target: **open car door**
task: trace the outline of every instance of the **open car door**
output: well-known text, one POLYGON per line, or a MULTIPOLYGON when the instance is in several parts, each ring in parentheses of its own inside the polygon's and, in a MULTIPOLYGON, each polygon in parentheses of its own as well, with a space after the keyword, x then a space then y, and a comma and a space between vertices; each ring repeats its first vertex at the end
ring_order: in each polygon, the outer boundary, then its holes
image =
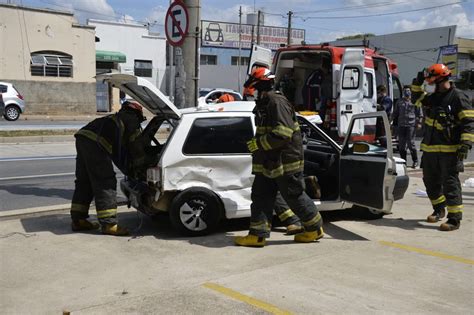
POLYGON ((272 60, 272 54, 271 50, 257 45, 253 44, 251 50, 250 59, 247 71, 247 74, 250 75, 254 66, 265 67, 269 69, 271 68, 272 60))
POLYGON ((389 214, 394 200, 393 192, 396 180, 396 164, 393 155, 393 149, 388 118, 385 111, 378 112, 359 114, 352 117, 346 137, 341 151, 339 173, 339 190, 341 200, 389 214), (362 124, 362 130, 359 126, 361 121, 368 122, 369 125, 362 124), (376 129, 370 127, 376 125, 376 129))
MULTIPOLYGON (((339 137, 345 137, 352 116, 363 112, 364 86, 364 73, 365 51, 364 49, 356 48, 346 48, 343 58, 340 72, 339 81, 340 93, 337 102, 337 122, 339 137)), ((359 121, 362 125, 355 125, 354 130, 358 132, 363 127, 363 121, 359 121)))

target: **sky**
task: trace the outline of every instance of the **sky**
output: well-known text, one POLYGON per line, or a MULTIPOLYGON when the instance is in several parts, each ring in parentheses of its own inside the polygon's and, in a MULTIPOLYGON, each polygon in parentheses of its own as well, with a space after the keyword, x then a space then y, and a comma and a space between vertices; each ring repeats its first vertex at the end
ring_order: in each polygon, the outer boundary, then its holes
MULTIPOLYGON (((292 27, 306 29, 306 43, 317 43, 334 40, 340 37, 365 33, 371 33, 379 35, 452 25, 457 25, 456 37, 474 38, 474 0, 390 0, 335 0, 331 1, 323 0, 255 0, 249 1, 227 0, 201 0, 201 15, 202 19, 219 21, 238 22, 239 6, 244 13, 252 13, 259 10, 264 13, 265 25, 287 27, 289 10, 293 12, 292 27)), ((9 0, 0 0, 0 3, 7 3, 74 12, 75 16, 80 22, 85 24, 88 18, 138 23, 142 24, 149 23, 154 31, 163 32, 164 17, 170 2, 169 0, 9 0)))

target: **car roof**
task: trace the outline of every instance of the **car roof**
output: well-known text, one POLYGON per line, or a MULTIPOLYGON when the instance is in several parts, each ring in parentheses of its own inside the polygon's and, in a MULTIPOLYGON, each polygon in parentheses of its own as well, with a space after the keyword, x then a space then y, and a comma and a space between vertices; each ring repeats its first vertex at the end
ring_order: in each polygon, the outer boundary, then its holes
POLYGON ((225 112, 252 112, 255 106, 255 101, 233 101, 235 102, 230 102, 215 104, 210 104, 202 106, 187 108, 180 110, 182 114, 192 114, 210 112, 216 112, 220 113, 225 112))
POLYGON ((228 92, 239 93, 236 91, 231 89, 225 88, 201 88, 198 90, 203 91, 209 92, 216 91, 223 91, 228 92))

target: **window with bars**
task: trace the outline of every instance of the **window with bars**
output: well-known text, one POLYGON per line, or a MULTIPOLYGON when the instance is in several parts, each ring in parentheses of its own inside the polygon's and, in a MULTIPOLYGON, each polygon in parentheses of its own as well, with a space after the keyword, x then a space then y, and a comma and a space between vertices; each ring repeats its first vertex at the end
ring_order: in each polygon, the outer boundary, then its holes
POLYGON ((217 65, 217 56, 215 55, 200 55, 200 64, 203 65, 217 65))
MULTIPOLYGON (((250 58, 248 57, 240 57, 240 65, 248 66, 247 65, 249 64, 250 58)), ((232 56, 231 59, 231 65, 233 65, 237 66, 238 64, 239 57, 237 56, 232 56)))
POLYGON ((134 65, 134 73, 136 76, 143 77, 152 77, 152 68, 153 70, 152 61, 150 60, 135 60, 134 65))
POLYGON ((34 76, 65 77, 73 77, 73 65, 72 56, 56 53, 43 53, 40 52, 36 53, 32 53, 31 56, 30 65, 31 75, 34 76))

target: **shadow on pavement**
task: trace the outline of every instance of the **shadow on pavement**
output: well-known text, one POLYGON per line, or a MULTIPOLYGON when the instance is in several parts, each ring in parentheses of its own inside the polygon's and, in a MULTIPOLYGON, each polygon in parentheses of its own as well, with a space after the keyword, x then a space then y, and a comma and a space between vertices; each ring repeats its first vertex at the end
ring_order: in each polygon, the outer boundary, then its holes
MULTIPOLYGON (((165 214, 156 216, 152 218, 135 211, 129 211, 122 214, 119 210, 118 219, 120 224, 128 228, 131 232, 131 237, 124 237, 130 241, 137 241, 141 238, 147 236, 152 236, 158 239, 169 240, 179 240, 187 242, 191 244, 214 248, 218 248, 230 246, 234 246, 232 232, 241 231, 247 231, 249 224, 249 218, 229 220, 224 220, 217 232, 209 236, 189 237, 180 235, 172 226, 168 216, 165 214)), ((46 232, 50 232, 56 235, 65 235, 73 233, 70 226, 71 222, 69 214, 61 213, 26 217, 19 219, 26 233, 46 232)), ((341 211, 332 211, 323 214, 325 233, 335 239, 341 240, 366 241, 367 239, 361 236, 332 224, 331 222, 348 219, 350 215, 341 211)), ((274 245, 293 244, 293 236, 288 236, 288 240, 268 240, 268 243, 274 245)), ((285 233, 285 228, 280 225, 276 218, 272 233, 285 233)), ((93 235, 102 236, 100 230, 88 232, 86 234, 93 235)), ((96 222, 95 212, 96 211, 92 210, 90 220, 96 222)), ((355 220, 352 215, 351 220, 355 220)))
POLYGON ((419 229, 433 229, 435 230, 439 229, 439 225, 444 221, 439 221, 439 223, 434 223, 432 224, 426 223, 424 219, 410 219, 406 220, 402 218, 384 218, 379 220, 365 221, 369 224, 375 226, 381 226, 392 227, 401 229, 406 230, 411 230, 413 231, 419 229))

